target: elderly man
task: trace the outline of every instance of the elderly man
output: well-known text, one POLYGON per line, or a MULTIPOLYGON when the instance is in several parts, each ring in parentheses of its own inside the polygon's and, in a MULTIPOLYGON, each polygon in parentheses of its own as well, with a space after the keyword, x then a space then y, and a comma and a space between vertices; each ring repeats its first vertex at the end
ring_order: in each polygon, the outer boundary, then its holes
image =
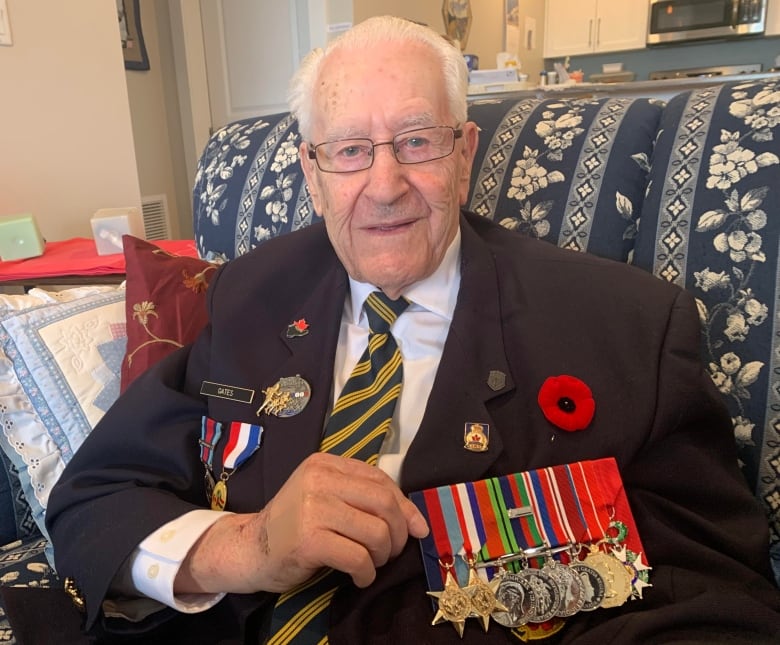
MULTIPOLYGON (((460 52, 427 28, 395 18, 374 18, 359 25, 305 60, 291 84, 290 100, 303 137, 300 156, 315 207, 325 223, 272 241, 224 266, 209 288, 210 324, 193 346, 174 353, 132 385, 76 454, 50 497, 48 518, 59 573, 86 607, 86 628, 99 633, 140 634, 141 642, 399 643, 516 642, 532 630, 557 642, 772 642, 780 633, 778 592, 769 581, 766 523, 737 470, 730 421, 695 354, 699 322, 692 296, 637 270, 527 239, 463 212, 478 132, 466 116, 466 69, 460 52), (539 580, 498 593, 504 572, 488 583, 478 575, 480 545, 496 543, 498 528, 486 521, 468 560, 473 577, 468 583, 453 574, 455 554, 437 553, 444 577, 431 585, 419 544, 433 529, 436 546, 449 530, 408 497, 417 491, 607 457, 614 458, 646 553, 627 562, 639 576, 645 556, 653 571, 642 584, 611 564, 589 581, 588 598, 603 592, 588 612, 580 599, 586 587, 569 578, 564 611, 548 619, 539 580), (536 400, 541 386, 553 375, 565 375, 597 401, 567 432, 551 422, 536 400), (284 334, 293 321, 307 320, 306 336, 284 334), (256 392, 262 403, 249 404, 241 392, 256 392), (488 599, 479 609, 477 589, 488 599)), ((624 554, 616 540, 587 522, 591 553, 624 554)), ((558 399, 563 416, 585 403, 565 396, 558 399)), ((548 550, 547 557, 563 568, 577 562, 548 550)), ((491 553, 509 559, 542 553, 528 546, 522 553, 491 553)))

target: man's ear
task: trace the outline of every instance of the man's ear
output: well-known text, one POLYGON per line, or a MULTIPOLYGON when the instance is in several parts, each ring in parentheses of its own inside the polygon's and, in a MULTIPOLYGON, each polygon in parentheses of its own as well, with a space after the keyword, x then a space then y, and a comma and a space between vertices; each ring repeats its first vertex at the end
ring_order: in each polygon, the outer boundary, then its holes
POLYGON ((308 187, 314 209, 316 214, 321 217, 321 205, 319 181, 319 175, 315 160, 309 158, 308 151, 308 143, 302 142, 299 147, 299 156, 301 165, 308 187))
POLYGON ((458 182, 460 206, 464 206, 467 202, 470 185, 470 180, 472 167, 478 144, 478 139, 479 127, 473 122, 469 121, 462 126, 463 134, 463 144, 459 154, 461 155, 458 182))

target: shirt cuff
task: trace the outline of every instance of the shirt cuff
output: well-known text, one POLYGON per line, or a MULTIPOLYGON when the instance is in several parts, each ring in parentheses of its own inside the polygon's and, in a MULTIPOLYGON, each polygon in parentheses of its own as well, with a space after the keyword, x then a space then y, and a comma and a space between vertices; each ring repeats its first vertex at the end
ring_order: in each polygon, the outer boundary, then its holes
POLYGON ((184 559, 194 544, 208 528, 227 513, 202 509, 189 512, 160 527, 141 542, 129 559, 129 565, 132 584, 137 592, 183 613, 197 613, 207 610, 219 602, 226 594, 186 594, 174 595, 174 581, 184 559))

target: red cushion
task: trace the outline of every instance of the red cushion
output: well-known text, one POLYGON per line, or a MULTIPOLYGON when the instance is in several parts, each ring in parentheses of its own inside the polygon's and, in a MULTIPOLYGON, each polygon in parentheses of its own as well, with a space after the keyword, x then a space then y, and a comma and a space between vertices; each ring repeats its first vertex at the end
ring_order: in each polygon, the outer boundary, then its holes
POLYGON ((123 239, 126 268, 126 298, 127 350, 122 364, 120 389, 123 393, 134 379, 166 355, 193 341, 206 323, 205 293, 210 279, 218 266, 197 258, 173 255, 146 241, 126 234, 123 239))

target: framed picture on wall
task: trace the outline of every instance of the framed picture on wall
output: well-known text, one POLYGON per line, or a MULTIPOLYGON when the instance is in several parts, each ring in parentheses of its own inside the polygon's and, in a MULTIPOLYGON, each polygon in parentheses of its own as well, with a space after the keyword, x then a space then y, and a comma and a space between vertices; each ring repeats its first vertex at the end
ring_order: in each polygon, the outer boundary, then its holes
POLYGON ((139 4, 139 0, 116 0, 117 10, 125 68, 131 70, 149 70, 150 67, 142 33, 139 4))

